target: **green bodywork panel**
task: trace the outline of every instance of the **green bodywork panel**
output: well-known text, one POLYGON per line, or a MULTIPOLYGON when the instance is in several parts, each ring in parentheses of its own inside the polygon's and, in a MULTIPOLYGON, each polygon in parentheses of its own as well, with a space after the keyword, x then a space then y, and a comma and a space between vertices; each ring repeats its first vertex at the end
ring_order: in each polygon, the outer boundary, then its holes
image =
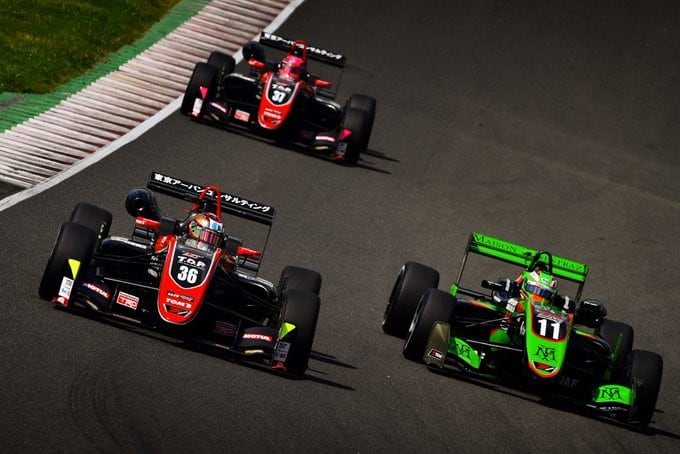
POLYGON ((599 404, 608 404, 615 403, 630 406, 632 406, 635 400, 635 391, 631 388, 622 385, 610 384, 599 386, 593 397, 593 402, 599 404))
MULTIPOLYGON (((526 268, 531 262, 538 250, 530 248, 477 232, 473 232, 470 237, 468 251, 500 260, 526 268)), ((588 268, 585 264, 563 257, 552 255, 552 261, 553 267, 552 274, 557 277, 563 278, 578 283, 584 283, 588 272, 588 268)))
POLYGON ((535 367, 531 367, 537 375, 543 377, 550 377, 559 372, 565 360, 568 343, 569 333, 564 339, 554 340, 550 340, 535 333, 532 331, 534 313, 530 309, 526 311, 526 323, 527 329, 525 337, 527 359, 535 367))
POLYGON ((481 362, 481 358, 476 350, 469 345, 465 340, 457 337, 450 337, 448 352, 455 355, 458 358, 470 366, 476 369, 479 369, 481 362))

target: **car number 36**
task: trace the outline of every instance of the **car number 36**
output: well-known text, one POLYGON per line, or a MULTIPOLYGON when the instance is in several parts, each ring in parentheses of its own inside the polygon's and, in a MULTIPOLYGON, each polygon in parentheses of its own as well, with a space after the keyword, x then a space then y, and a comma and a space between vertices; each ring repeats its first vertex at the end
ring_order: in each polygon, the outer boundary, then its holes
POLYGON ((181 265, 176 275, 176 279, 181 282, 185 282, 191 284, 195 284, 198 279, 198 269, 189 267, 185 265, 181 265))

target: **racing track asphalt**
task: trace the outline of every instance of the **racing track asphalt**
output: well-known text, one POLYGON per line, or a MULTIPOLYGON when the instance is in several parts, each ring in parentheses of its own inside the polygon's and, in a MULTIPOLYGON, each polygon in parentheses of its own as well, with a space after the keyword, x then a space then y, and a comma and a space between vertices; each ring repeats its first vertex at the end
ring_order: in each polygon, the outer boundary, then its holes
MULTIPOLYGON (((0 421, 0 452, 542 452, 678 452, 680 431, 677 334, 680 201, 678 142, 680 51, 679 6, 671 2, 596 2, 577 0, 549 8, 545 2, 418 2, 395 0, 386 9, 375 2, 319 0, 303 4, 278 32, 346 53, 349 61, 338 98, 360 91, 378 97, 379 109, 370 148, 361 168, 348 168, 194 122, 175 114, 126 147, 50 190, 0 213, 4 277, 0 299, 0 421), (128 189, 143 184, 152 169, 221 187, 279 208, 261 275, 274 281, 285 264, 308 266, 323 273, 322 308, 307 380, 297 381, 205 354, 185 350, 168 342, 55 310, 37 297, 38 280, 58 227, 76 201, 87 201, 110 209, 114 215, 113 233, 128 233, 132 220, 124 214, 123 199, 128 189), (419 260, 441 270, 443 289, 453 280, 469 231, 476 230, 539 247, 588 263, 592 268, 584 295, 605 300, 611 317, 634 325, 637 347, 659 352, 665 358, 665 374, 651 432, 642 433, 543 405, 514 392, 489 388, 434 374, 401 358, 400 341, 381 333, 381 313, 399 267, 406 260, 419 260)), ((180 214, 180 203, 161 199, 166 212, 180 214)), ((249 231, 239 231, 246 241, 253 237, 249 231)))

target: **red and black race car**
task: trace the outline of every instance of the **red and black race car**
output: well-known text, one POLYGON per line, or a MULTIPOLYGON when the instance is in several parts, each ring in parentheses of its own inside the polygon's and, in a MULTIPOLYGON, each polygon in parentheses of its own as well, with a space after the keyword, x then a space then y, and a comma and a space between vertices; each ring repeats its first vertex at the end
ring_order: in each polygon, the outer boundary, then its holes
POLYGON ((250 42, 243 47, 243 54, 251 69, 248 75, 234 73, 235 65, 234 58, 217 51, 211 53, 206 63, 197 63, 187 87, 180 109, 182 113, 198 119, 247 130, 274 141, 323 155, 350 165, 356 165, 361 153, 367 149, 376 113, 376 100, 370 96, 355 94, 343 106, 335 101, 335 93, 330 90, 332 83, 308 71, 308 60, 322 62, 343 69, 345 62, 345 55, 306 45, 302 40, 291 40, 263 32, 259 42, 250 42), (287 52, 279 63, 266 60, 263 44, 287 52))
POLYGON ((127 194, 126 209, 135 220, 131 237, 108 235, 113 216, 106 210, 84 203, 75 205, 68 222, 62 225, 40 281, 39 295, 58 307, 158 331, 193 345, 207 345, 294 375, 303 375, 306 370, 315 332, 320 305, 321 274, 295 266, 284 267, 278 286, 257 276, 263 254, 261 250, 244 247, 240 239, 225 232, 223 219, 243 218, 267 226, 265 245, 276 213, 273 207, 222 192, 215 186, 201 186, 159 173, 153 172, 146 187, 134 189, 127 194), (180 219, 167 216, 161 211, 153 191, 192 202, 188 215, 180 219))

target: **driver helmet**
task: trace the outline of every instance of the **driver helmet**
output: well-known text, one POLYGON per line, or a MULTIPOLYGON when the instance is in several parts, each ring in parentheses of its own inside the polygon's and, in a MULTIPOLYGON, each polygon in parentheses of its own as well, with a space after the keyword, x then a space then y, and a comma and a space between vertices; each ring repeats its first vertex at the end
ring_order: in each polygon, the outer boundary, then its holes
POLYGON ((190 238, 192 238, 200 243, 206 244, 212 247, 219 247, 222 241, 224 229, 222 221, 219 217, 211 213, 199 213, 194 215, 188 224, 187 231, 190 238))
POLYGON ((282 61, 280 66, 279 73, 281 76, 288 77, 294 80, 297 80, 301 78, 306 68, 305 62, 303 58, 293 55, 287 55, 282 61))
POLYGON ((521 288, 522 297, 525 299, 529 299, 534 302, 540 304, 547 304, 551 303, 557 290, 557 282, 550 273, 537 269, 529 273, 525 273, 521 288))

